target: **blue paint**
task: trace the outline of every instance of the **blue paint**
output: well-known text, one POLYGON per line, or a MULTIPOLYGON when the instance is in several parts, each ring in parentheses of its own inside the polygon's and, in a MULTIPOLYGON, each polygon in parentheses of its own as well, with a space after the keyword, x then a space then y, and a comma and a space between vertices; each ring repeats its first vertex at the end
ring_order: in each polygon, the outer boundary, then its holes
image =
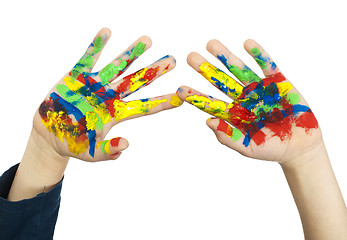
POLYGON ((89 150, 89 154, 93 157, 94 157, 96 142, 95 138, 96 136, 96 132, 94 129, 93 131, 89 130, 86 132, 88 132, 89 146, 90 146, 89 150))
POLYGON ((246 132, 245 137, 243 143, 244 146, 247 147, 249 146, 250 140, 251 139, 249 131, 247 131, 247 134, 246 132))
POLYGON ((51 96, 53 100, 57 100, 66 110, 68 114, 72 114, 75 118, 78 121, 84 117, 83 113, 76 107, 72 104, 68 102, 54 92, 53 92, 49 95, 51 96))

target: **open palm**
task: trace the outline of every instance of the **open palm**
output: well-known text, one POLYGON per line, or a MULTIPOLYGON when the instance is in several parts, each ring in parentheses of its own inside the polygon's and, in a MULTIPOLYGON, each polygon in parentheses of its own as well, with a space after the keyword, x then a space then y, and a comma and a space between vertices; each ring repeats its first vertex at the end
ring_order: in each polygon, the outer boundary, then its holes
POLYGON ((263 71, 265 78, 260 78, 238 58, 217 40, 211 40, 207 45, 208 51, 218 58, 239 81, 237 81, 219 69, 209 63, 203 57, 196 53, 191 53, 187 60, 190 65, 210 82, 233 100, 230 104, 199 92, 189 87, 181 86, 177 92, 181 99, 216 117, 208 120, 207 124, 214 132, 221 143, 249 157, 266 160, 284 162, 291 160, 317 146, 322 141, 320 129, 314 115, 301 95, 284 76, 271 58, 258 43, 252 40, 245 41, 245 49, 251 54, 263 71))
POLYGON ((155 113, 159 111, 179 106, 182 102, 175 93, 158 97, 124 102, 123 98, 149 84, 157 78, 175 67, 175 59, 171 56, 165 56, 151 65, 125 77, 115 83, 111 83, 126 70, 132 62, 151 46, 151 40, 145 36, 138 39, 125 51, 100 71, 92 73, 92 69, 99 57, 103 48, 110 37, 111 33, 109 29, 103 28, 96 36, 85 53, 75 66, 55 85, 39 108, 34 118, 34 128, 42 137, 46 139, 59 155, 76 157, 88 161, 97 161, 118 158, 120 152, 129 145, 125 139, 117 137, 109 140, 104 140, 105 136, 114 125, 122 121, 141 116, 155 113))

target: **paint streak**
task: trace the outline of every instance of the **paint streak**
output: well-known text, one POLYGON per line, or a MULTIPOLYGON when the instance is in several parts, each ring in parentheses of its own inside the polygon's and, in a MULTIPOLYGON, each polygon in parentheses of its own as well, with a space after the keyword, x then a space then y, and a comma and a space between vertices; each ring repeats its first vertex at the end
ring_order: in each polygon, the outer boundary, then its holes
POLYGON ((264 56, 258 48, 253 48, 249 50, 253 56, 255 60, 262 69, 268 69, 269 67, 273 70, 275 70, 277 67, 275 63, 268 57, 264 56))
POLYGON ((229 64, 228 63, 227 58, 223 55, 217 55, 217 57, 228 69, 236 78, 243 82, 245 82, 247 81, 251 83, 254 82, 260 82, 262 79, 258 76, 250 69, 246 66, 242 67, 244 68, 242 69, 235 65, 229 64))
POLYGON ((199 68, 203 76, 214 85, 226 94, 230 96, 235 99, 239 97, 241 95, 243 88, 242 86, 229 76, 219 69, 215 67, 207 62, 202 63, 199 68))
MULTIPOLYGON (((186 100, 193 105, 206 112, 221 119, 225 120, 232 124, 236 128, 231 128, 228 124, 221 120, 217 130, 222 131, 234 139, 240 139, 242 134, 244 135, 243 145, 247 147, 251 140, 257 145, 265 144, 266 139, 273 137, 278 137, 281 141, 285 141, 291 138, 292 134, 292 126, 303 127, 308 134, 311 129, 318 128, 318 123, 308 106, 298 104, 300 100, 299 94, 294 92, 290 93, 293 87, 280 72, 276 74, 263 79, 259 82, 251 82, 248 86, 244 87, 232 103, 228 104, 224 102, 212 100, 212 97, 193 95, 188 96, 186 100), (272 132, 271 136, 266 136, 262 129, 267 128, 272 132), (236 132, 234 137, 235 129, 239 130, 236 138, 236 132)), ((223 80, 219 81, 224 83, 225 75, 217 76, 223 80)), ((202 73, 207 79, 211 79, 211 75, 202 73)), ((230 82, 228 88, 236 89, 237 85, 231 87, 230 82)), ((207 64, 203 63, 201 69, 204 69, 207 64)), ((257 50, 253 50, 252 54, 258 54, 257 50)), ((218 78, 215 82, 220 80, 218 78)))
POLYGON ((115 114, 114 119, 117 121, 137 115, 147 113, 158 105, 167 101, 167 99, 157 100, 155 100, 151 101, 147 99, 142 99, 144 100, 136 100, 128 102, 124 102, 119 100, 115 100, 114 102, 115 114))
MULTIPOLYGON (((112 119, 118 121, 136 115, 145 114, 149 112, 158 105, 168 101, 168 99, 156 100, 145 99, 141 100, 126 102, 120 101, 121 95, 124 91, 128 91, 128 94, 137 90, 144 85, 148 85, 158 75, 159 67, 155 68, 143 69, 125 79, 115 92, 110 86, 109 81, 113 78, 118 76, 139 56, 145 51, 145 44, 141 42, 136 45, 133 49, 124 53, 117 66, 112 63, 108 65, 98 73, 89 73, 89 69, 94 65, 94 55, 101 51, 108 36, 106 35, 96 37, 83 56, 65 78, 64 83, 56 85, 56 91, 52 92, 48 98, 40 105, 39 112, 43 125, 51 132, 63 142, 66 141, 69 151, 76 155, 89 151, 90 156, 94 157, 95 149, 100 147, 102 152, 105 154, 111 153, 111 148, 119 145, 120 138, 114 138, 110 140, 96 143, 96 139, 97 131, 103 130, 105 124, 110 123, 112 119), (101 81, 94 80, 94 77, 99 77, 101 81)), ((179 104, 179 101, 170 99, 172 103, 179 104)), ((169 65, 167 65, 164 71, 168 69, 169 65)))
POLYGON ((224 132, 227 136, 231 137, 235 142, 241 138, 242 136, 242 132, 236 128, 233 128, 223 120, 220 119, 219 124, 217 128, 217 130, 224 132))

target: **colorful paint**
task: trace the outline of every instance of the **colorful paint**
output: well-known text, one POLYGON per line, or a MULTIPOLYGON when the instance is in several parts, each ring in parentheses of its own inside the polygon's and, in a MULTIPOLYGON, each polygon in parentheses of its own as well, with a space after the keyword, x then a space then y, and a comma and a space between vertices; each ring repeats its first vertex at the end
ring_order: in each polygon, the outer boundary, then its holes
POLYGON ((308 134, 312 129, 318 128, 318 124, 310 108, 304 105, 299 104, 300 100, 300 95, 294 92, 288 93, 293 87, 280 72, 258 82, 254 81, 240 90, 242 86, 235 81, 231 81, 208 63, 203 63, 200 67, 201 74, 214 83, 221 89, 234 89, 234 91, 222 91, 234 97, 234 101, 229 104, 221 101, 217 101, 209 97, 194 95, 189 96, 185 99, 195 106, 210 114, 227 121, 237 128, 232 128, 222 120, 217 129, 224 132, 236 141, 241 138, 241 131, 245 136, 243 143, 247 148, 251 140, 258 145, 264 144, 265 140, 271 137, 277 136, 283 141, 290 138, 292 134, 292 126, 303 127, 308 134), (266 128, 272 131, 272 135, 267 137, 261 129, 266 128), (224 86, 219 87, 219 84, 224 86))
POLYGON ((246 81, 251 83, 254 82, 260 82, 262 79, 258 76, 250 69, 246 66, 246 65, 241 68, 237 66, 232 64, 228 64, 228 61, 226 57, 222 54, 221 55, 217 55, 217 57, 228 69, 234 76, 242 82, 246 82, 246 81))
POLYGON ((135 101, 125 102, 121 100, 124 96, 136 91, 141 87, 150 83, 157 75, 162 70, 162 74, 168 69, 169 65, 162 69, 158 67, 149 68, 145 68, 123 79, 121 83, 114 89, 110 88, 109 81, 118 76, 139 56, 145 51, 145 44, 141 42, 121 56, 118 60, 118 65, 111 63, 97 73, 89 73, 87 70, 91 69, 94 63, 94 55, 101 51, 108 36, 97 36, 84 55, 64 79, 64 83, 58 84, 55 91, 41 104, 39 111, 42 121, 45 127, 63 142, 64 140, 67 142, 69 151, 76 155, 83 153, 89 149, 89 154, 94 157, 95 149, 100 147, 102 152, 105 154, 111 153, 110 147, 118 146, 119 138, 115 138, 111 140, 96 143, 96 131, 103 130, 105 124, 110 123, 112 120, 117 121, 137 115, 147 113, 152 109, 164 102, 168 101, 167 99, 157 100, 144 99, 135 101), (101 81, 97 81, 98 77, 101 81))

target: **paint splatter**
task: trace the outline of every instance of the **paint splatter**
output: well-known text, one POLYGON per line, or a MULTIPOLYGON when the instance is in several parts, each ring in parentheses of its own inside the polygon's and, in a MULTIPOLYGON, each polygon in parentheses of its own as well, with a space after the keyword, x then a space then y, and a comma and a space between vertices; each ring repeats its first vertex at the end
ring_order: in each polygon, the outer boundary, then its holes
POLYGON ((89 149, 89 154, 94 158, 95 149, 100 148, 103 153, 107 154, 111 153, 111 147, 119 146, 119 138, 115 138, 111 140, 96 143, 96 132, 103 129, 105 124, 109 123, 113 120, 118 121, 136 115, 148 113, 152 109, 164 102, 169 99, 155 100, 146 99, 134 101, 124 102, 120 99, 129 94, 136 91, 141 87, 150 83, 162 69, 162 74, 168 69, 169 65, 160 70, 159 67, 149 68, 145 68, 125 78, 116 89, 112 89, 108 81, 118 76, 139 56, 145 51, 145 44, 141 42, 121 56, 124 59, 119 59, 117 67, 113 62, 97 73, 89 73, 88 70, 94 65, 94 55, 101 51, 107 36, 98 36, 89 47, 87 51, 70 72, 64 79, 64 83, 58 84, 55 91, 40 105, 39 112, 43 125, 51 132, 63 142, 66 141, 70 152, 76 155, 83 153, 89 149), (101 81, 94 80, 95 75, 99 77, 101 81))
MULTIPOLYGON (((313 129, 318 128, 318 123, 308 106, 298 104, 300 101, 300 95, 294 92, 288 93, 293 87, 281 73, 263 79, 259 82, 255 81, 244 87, 235 81, 226 81, 226 77, 208 63, 204 63, 200 66, 201 74, 210 81, 212 79, 214 83, 219 82, 224 87, 220 87, 216 84, 220 88, 235 89, 231 92, 235 100, 230 104, 220 101, 214 100, 210 97, 194 95, 189 96, 185 99, 193 105, 206 112, 230 123, 236 128, 231 128, 226 122, 221 120, 217 129, 224 132, 235 140, 241 139, 241 132, 245 135, 243 142, 244 146, 248 147, 251 139, 258 145, 263 144, 266 139, 273 137, 279 137, 283 142, 292 136, 292 126, 303 127, 308 134, 313 129), (262 129, 267 128, 272 132, 270 136, 266 136, 262 129), (235 129, 241 131, 234 135, 235 129)), ((252 54, 258 54, 257 50, 253 50, 252 54)))

